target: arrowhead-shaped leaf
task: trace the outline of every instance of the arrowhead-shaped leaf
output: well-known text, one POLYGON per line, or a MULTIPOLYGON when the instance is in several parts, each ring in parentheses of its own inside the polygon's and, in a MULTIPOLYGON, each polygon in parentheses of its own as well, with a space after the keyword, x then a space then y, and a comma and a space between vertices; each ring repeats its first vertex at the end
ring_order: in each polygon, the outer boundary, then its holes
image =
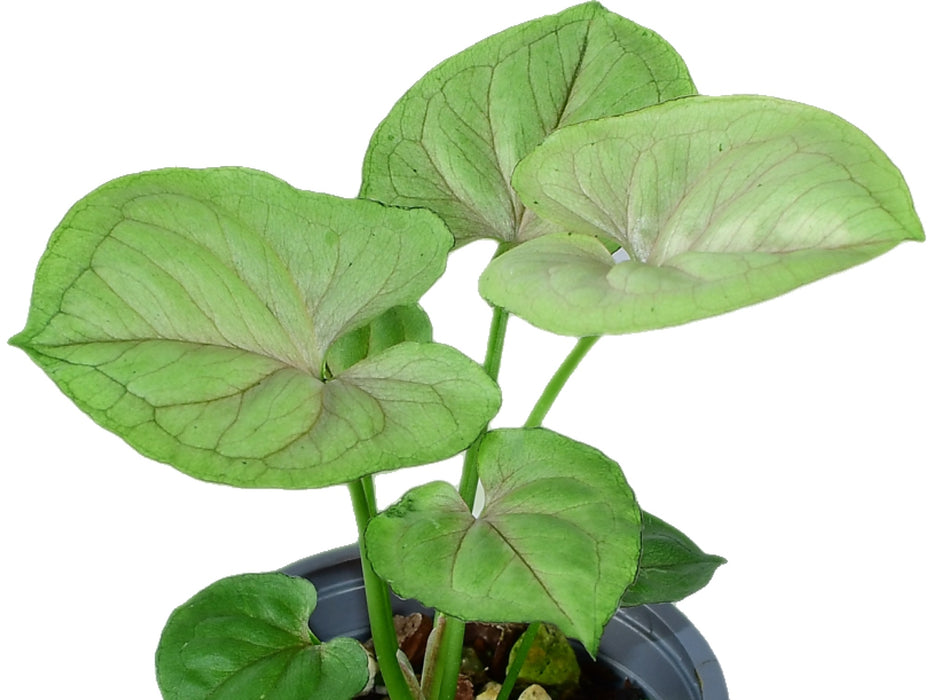
POLYGON ((657 35, 591 2, 508 29, 484 40, 441 63, 413 86, 398 102, 374 134, 365 159, 361 196, 396 205, 426 207, 442 216, 460 245, 476 238, 491 238, 503 241, 525 240, 551 230, 525 209, 508 182, 515 164, 556 128, 590 119, 618 114, 696 91, 684 64, 673 48, 657 35))
POLYGON ((77 203, 58 227, 39 266, 27 328, 11 341, 25 350, 85 412, 146 455, 201 479, 248 487, 308 488, 346 482, 361 475, 444 459, 467 446, 498 409, 499 391, 479 366, 452 348, 430 343, 396 342, 424 333, 418 313, 395 310, 413 304, 443 271, 452 239, 435 214, 300 191, 267 174, 238 168, 151 171, 115 180, 77 203), (417 331, 382 334, 376 348, 344 339, 368 324, 382 327, 398 313, 411 315, 417 331), (325 369, 325 359, 334 344, 333 368, 325 369))
POLYGON ((234 576, 215 582, 172 613, 164 629, 156 655, 157 679, 164 698, 168 700, 241 700, 245 698, 263 698, 267 700, 347 700, 360 691, 368 681, 368 656, 358 641, 342 637, 322 644, 309 634, 308 620, 316 604, 316 593, 309 581, 275 573, 234 576))
POLYGON ((725 559, 705 553, 683 533, 655 516, 642 511, 642 547, 636 579, 624 593, 621 604, 626 607, 650 603, 673 602, 680 600, 704 587, 710 580, 718 567, 725 563, 725 559))
POLYGON ((487 497, 481 515, 475 518, 452 486, 439 482, 417 487, 372 521, 366 533, 367 550, 377 572, 402 596, 412 597, 458 618, 489 621, 543 621, 553 623, 595 653, 604 626, 616 609, 622 594, 635 577, 640 545, 640 511, 618 465, 594 449, 545 429, 494 430, 483 439, 478 456, 479 475, 487 497))
POLYGON ((923 240, 923 232, 901 173, 866 135, 836 116, 812 107, 771 98, 740 96, 732 97, 687 97, 628 114, 567 127, 555 133, 516 168, 513 181, 524 202, 541 216, 561 226, 566 231, 521 244, 493 261, 481 279, 481 292, 490 301, 549 331, 580 336, 639 331, 684 323, 759 302, 881 254, 905 239, 923 240), (617 262, 596 238, 620 245, 631 259, 617 262))

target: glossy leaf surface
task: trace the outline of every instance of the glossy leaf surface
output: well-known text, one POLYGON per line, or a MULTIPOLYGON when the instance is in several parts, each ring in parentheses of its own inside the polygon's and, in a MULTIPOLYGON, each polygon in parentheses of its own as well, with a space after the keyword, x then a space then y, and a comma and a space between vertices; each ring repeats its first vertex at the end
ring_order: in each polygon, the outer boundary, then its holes
POLYGON ((516 168, 513 183, 527 205, 566 231, 521 244, 492 262, 480 282, 484 297, 549 331, 578 336, 632 332, 679 324, 753 304, 875 257, 907 239, 923 240, 923 232, 900 172, 867 136, 840 118, 815 108, 770 97, 687 97, 632 113, 568 127, 554 134, 516 168), (617 262, 596 238, 622 246, 630 259, 617 262))
POLYGON ((172 613, 162 634, 156 657, 158 683, 165 700, 242 700, 246 698, 263 698, 267 700, 347 700, 360 691, 369 679, 367 654, 357 640, 340 638, 321 644, 309 634, 308 620, 316 605, 316 591, 307 580, 274 573, 241 575, 220 580, 206 588, 172 613))
POLYGON ((499 407, 498 389, 479 366, 451 347, 431 343, 395 342, 406 334, 349 352, 345 338, 368 324, 385 324, 387 311, 413 304, 443 271, 452 239, 440 220, 430 212, 394 209, 374 203, 300 191, 265 173, 236 168, 158 171, 120 178, 93 192, 73 208, 56 231, 39 266, 27 328, 11 341, 25 350, 85 412, 146 455, 199 478, 247 487, 307 488, 345 482, 365 474, 443 459, 465 448, 499 407), (336 342, 337 371, 325 372, 325 356, 336 342))
POLYGON ((622 606, 633 606, 650 603, 676 602, 701 589, 709 582, 717 568, 726 562, 724 558, 705 553, 683 533, 659 518, 642 511, 642 547, 636 579, 623 595, 622 606))
POLYGON ((435 67, 405 94, 375 132, 366 155, 361 196, 396 205, 425 207, 440 214, 461 244, 480 237, 508 241, 525 240, 551 230, 527 211, 510 186, 511 171, 544 137, 561 126, 620 113, 696 92, 684 63, 671 46, 654 33, 611 12, 596 3, 586 3, 556 14, 524 23, 483 40, 435 67))
POLYGON ((475 518, 451 484, 437 482, 418 487, 373 520, 365 536, 374 567, 401 596, 415 598, 446 613, 464 619, 491 621, 543 621, 553 623, 594 653, 603 629, 635 575, 640 544, 640 512, 617 464, 594 449, 541 428, 492 431, 483 439, 478 456, 478 470, 487 497, 481 514, 475 518))

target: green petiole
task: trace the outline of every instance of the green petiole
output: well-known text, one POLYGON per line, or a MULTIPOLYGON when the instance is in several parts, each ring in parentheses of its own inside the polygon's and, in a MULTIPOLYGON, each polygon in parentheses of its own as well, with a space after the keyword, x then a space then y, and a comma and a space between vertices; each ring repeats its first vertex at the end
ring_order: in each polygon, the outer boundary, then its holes
POLYGON ((359 534, 360 557, 363 574, 366 599, 374 645, 381 673, 392 700, 414 700, 403 675, 396 656, 398 647, 388 589, 385 583, 373 570, 367 555, 364 534, 369 521, 375 514, 375 501, 371 475, 348 484, 359 534))

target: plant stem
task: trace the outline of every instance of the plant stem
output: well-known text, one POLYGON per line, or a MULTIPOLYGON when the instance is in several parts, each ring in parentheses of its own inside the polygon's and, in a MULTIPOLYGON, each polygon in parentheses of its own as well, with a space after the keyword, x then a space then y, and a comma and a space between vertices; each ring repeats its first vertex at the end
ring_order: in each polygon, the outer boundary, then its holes
POLYGON ((498 379, 500 369, 506 329, 509 313, 500 307, 493 307, 493 312, 487 344, 486 356, 484 360, 484 369, 494 381, 498 379))
MULTIPOLYGON (((438 662, 429 700, 438 700, 455 697, 461 661, 465 623, 461 620, 446 616, 438 654, 438 662)), ((499 307, 493 307, 484 365, 485 372, 494 380, 498 379, 509 313, 499 307)), ((485 428, 468 449, 465 456, 459 489, 460 495, 469 508, 473 507, 478 485, 477 454, 479 445, 487 431, 485 428)))
POLYGON ((440 643, 437 668, 435 670, 435 680, 431 689, 431 697, 427 700, 440 700, 455 697, 462 658, 465 623, 461 620, 448 616, 443 616, 444 622, 444 627, 440 643))
POLYGON ((541 626, 541 622, 534 622, 529 625, 522 637, 520 643, 515 649, 515 655, 508 667, 508 671, 499 692, 497 696, 497 700, 508 700, 514 686, 518 678, 519 673, 530 650, 541 626))
MULTIPOLYGON (((494 381, 498 379, 509 313, 499 307, 494 307, 487 344, 484 366, 485 371, 494 381)), ((474 504, 478 484, 477 455, 479 444, 487 431, 485 429, 470 446, 465 455, 459 490, 461 497, 471 509, 474 504)))
POLYGON ((370 520, 376 513, 372 477, 367 476, 348 484, 350 491, 359 537, 360 556, 371 631, 380 670, 391 700, 414 700, 399 665, 396 654, 398 647, 387 584, 374 572, 368 557, 365 544, 365 530, 370 520))
POLYGON ((549 381, 525 422, 524 427, 539 427, 562 389, 583 358, 601 336, 590 336, 580 338, 549 381))

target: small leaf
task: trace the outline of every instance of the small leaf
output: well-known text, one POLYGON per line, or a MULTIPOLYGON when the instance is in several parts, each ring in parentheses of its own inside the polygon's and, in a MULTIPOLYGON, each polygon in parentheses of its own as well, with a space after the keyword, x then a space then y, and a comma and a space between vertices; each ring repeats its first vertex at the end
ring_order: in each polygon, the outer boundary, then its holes
POLYGON ((416 304, 391 308, 370 323, 339 338, 329 349, 326 358, 327 368, 331 374, 337 374, 366 357, 378 354, 388 348, 405 341, 428 342, 432 340, 432 327, 429 318, 422 308, 416 304))
POLYGON ((900 172, 867 136, 832 113, 771 97, 685 97, 629 114, 561 128, 516 168, 513 182, 522 199, 540 215, 571 233, 553 234, 516 247, 495 259, 482 276, 480 288, 486 299, 553 333, 581 336, 640 331, 688 322, 768 299, 886 252, 905 239, 923 240, 922 229, 900 172), (617 262, 597 238, 621 245, 630 259, 617 262))
POLYGON ((356 639, 340 638, 321 644, 309 634, 308 620, 316 604, 316 592, 307 580, 274 573, 233 576, 211 584, 173 612, 164 629, 156 655, 157 679, 164 698, 171 700, 239 700, 245 698, 264 698, 268 700, 339 700, 352 698, 368 681, 368 655, 356 639))
POLYGON ((482 441, 478 455, 479 475, 487 496, 481 515, 476 519, 451 485, 439 482, 415 488, 371 522, 366 534, 367 547, 375 569, 402 596, 415 598, 453 617, 494 622, 539 620, 557 625, 565 634, 579 639, 594 654, 603 628, 616 609, 623 592, 635 578, 640 544, 640 512, 617 464, 594 449, 542 428, 491 431, 482 441))
POLYGON ((57 229, 39 266, 27 327, 10 342, 23 348, 86 413, 148 457, 171 464, 196 478, 246 487, 308 488, 341 483, 372 473, 444 459, 467 447, 499 407, 499 390, 478 365, 452 348, 430 343, 396 343, 397 339, 423 336, 425 321, 412 306, 444 270, 452 236, 430 211, 397 209, 370 202, 300 191, 267 174, 239 168, 163 170, 121 178, 102 187, 74 206, 57 229), (340 341, 367 325, 371 337, 363 360, 340 341), (403 320, 400 337, 382 331, 393 313, 403 320), (325 359, 334 344, 335 369, 325 374, 325 359))
POLYGON ((655 516, 642 511, 642 548, 636 579, 624 593, 621 604, 626 607, 650 603, 673 602, 680 600, 704 587, 711 579, 716 569, 726 562, 723 558, 705 553, 683 533, 655 516))
POLYGON ((525 240, 553 229, 526 210, 508 183, 514 166, 548 134, 561 126, 637 109, 695 91, 682 58, 658 35, 591 2, 516 26, 484 40, 441 63, 415 84, 398 102, 374 134, 365 158, 361 196, 396 205, 425 207, 442 215, 460 245, 479 237, 505 241, 525 240))

